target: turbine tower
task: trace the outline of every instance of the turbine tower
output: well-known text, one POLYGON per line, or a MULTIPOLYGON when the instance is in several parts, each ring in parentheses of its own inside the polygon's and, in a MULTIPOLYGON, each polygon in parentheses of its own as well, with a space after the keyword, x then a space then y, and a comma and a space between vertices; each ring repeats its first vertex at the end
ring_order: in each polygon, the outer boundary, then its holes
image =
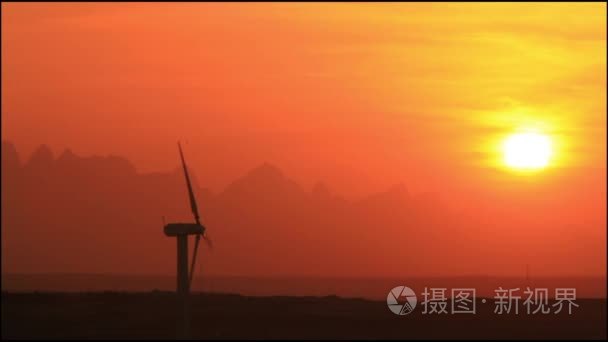
POLYGON ((199 242, 202 236, 211 247, 211 243, 206 234, 206 229, 200 222, 200 218, 196 201, 190 180, 188 171, 180 143, 178 141, 178 146, 179 150, 189 196, 190 205, 195 221, 194 223, 170 223, 164 226, 164 234, 171 237, 176 237, 177 245, 177 292, 182 308, 182 319, 180 333, 182 338, 189 338, 189 325, 190 321, 188 300, 199 242), (188 235, 196 235, 194 250, 190 267, 188 271, 188 235))

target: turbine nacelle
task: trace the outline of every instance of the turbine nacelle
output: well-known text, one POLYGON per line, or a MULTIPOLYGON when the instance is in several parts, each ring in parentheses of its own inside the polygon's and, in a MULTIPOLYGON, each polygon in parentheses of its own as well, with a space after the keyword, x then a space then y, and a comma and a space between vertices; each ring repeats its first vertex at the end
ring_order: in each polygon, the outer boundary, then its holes
POLYGON ((164 226, 164 231, 165 235, 170 236, 189 235, 193 235, 204 234, 206 228, 200 224, 192 223, 170 223, 164 226))

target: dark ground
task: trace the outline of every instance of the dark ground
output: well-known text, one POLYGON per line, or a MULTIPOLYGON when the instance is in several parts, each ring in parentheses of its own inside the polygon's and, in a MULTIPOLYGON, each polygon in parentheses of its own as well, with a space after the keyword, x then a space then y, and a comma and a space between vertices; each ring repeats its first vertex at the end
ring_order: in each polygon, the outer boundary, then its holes
MULTIPOLYGON (((191 329, 193 338, 306 339, 332 338, 337 339, 430 339, 435 338, 484 339, 606 339, 606 299, 576 299, 577 307, 570 316, 565 310, 558 314, 527 315, 521 306, 519 315, 495 315, 493 298, 484 304, 477 298, 477 314, 422 315, 420 304, 410 315, 398 316, 390 312, 385 302, 333 297, 249 297, 219 294, 194 294, 192 298, 192 320, 191 329)), ((129 338, 174 339, 176 335, 176 301, 174 293, 162 292, 140 293, 10 293, 2 292, 2 339, 43 338, 51 339, 62 338, 129 338)))

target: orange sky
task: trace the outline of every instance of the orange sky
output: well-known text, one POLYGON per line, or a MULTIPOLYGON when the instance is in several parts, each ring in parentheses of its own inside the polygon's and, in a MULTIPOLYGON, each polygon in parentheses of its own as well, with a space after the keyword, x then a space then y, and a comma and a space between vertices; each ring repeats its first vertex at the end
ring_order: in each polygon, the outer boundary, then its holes
POLYGON ((25 156, 43 142, 57 154, 69 147, 79 155, 110 154, 126 156, 141 172, 170 170, 177 167, 176 140, 183 139, 190 164, 201 183, 217 191, 255 166, 268 160, 308 189, 318 180, 325 180, 335 192, 354 199, 402 181, 413 192, 438 192, 452 207, 503 222, 522 223, 541 222, 549 235, 554 224, 587 224, 583 234, 605 239, 606 171, 606 4, 465 3, 311 4, 283 3, 248 4, 224 3, 138 4, 116 3, 64 4, 2 3, 2 138, 12 141, 25 156), (522 127, 537 127, 553 138, 555 156, 547 169, 532 175, 519 175, 500 164, 499 144, 508 134, 522 127))

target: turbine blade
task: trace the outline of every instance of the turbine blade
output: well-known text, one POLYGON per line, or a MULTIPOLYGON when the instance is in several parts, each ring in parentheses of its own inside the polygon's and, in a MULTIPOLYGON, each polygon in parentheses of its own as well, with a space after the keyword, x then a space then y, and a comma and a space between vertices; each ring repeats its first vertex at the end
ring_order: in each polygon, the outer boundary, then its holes
POLYGON ((193 214, 195 219, 196 223, 200 225, 200 221, 197 204, 196 201, 193 191, 188 172, 185 160, 183 154, 180 142, 178 140, 178 146, 182 163, 186 181, 188 189, 191 208, 193 214))
POLYGON ((212 248, 213 250, 213 243, 212 241, 206 232, 203 234, 203 238, 211 250, 212 248))
POLYGON ((195 264, 197 256, 197 252, 199 244, 201 234, 197 234, 196 237, 193 253, 192 259, 189 276, 189 287, 191 287, 193 276, 195 264))

